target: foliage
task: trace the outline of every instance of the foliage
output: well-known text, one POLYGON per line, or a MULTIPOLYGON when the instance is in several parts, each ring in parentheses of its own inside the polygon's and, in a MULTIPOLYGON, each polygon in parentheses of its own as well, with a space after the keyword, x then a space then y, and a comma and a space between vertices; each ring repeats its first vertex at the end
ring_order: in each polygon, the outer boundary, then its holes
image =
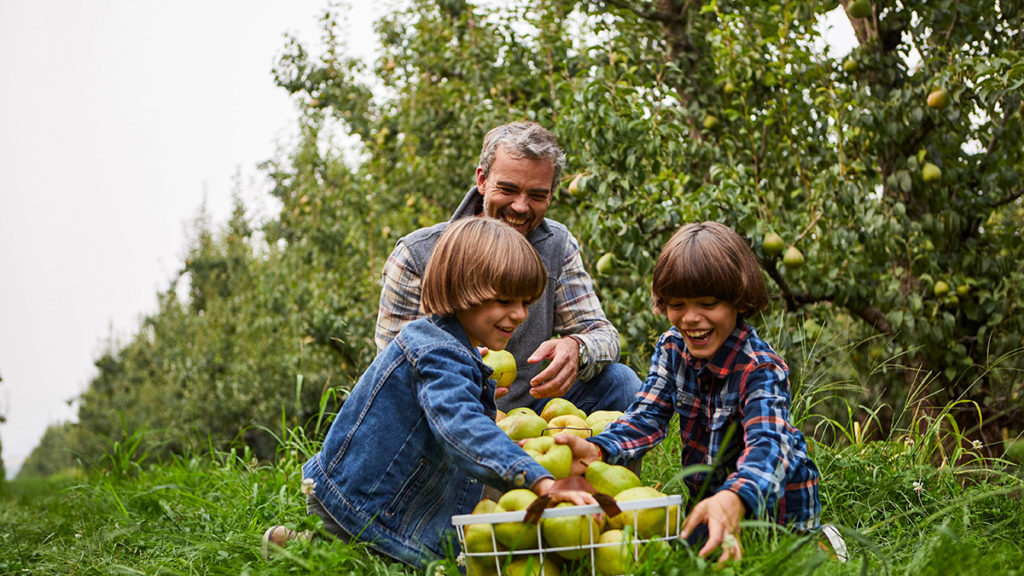
MULTIPOLYGON (((1016 430, 1021 420, 1024 316, 1019 289, 1024 284, 1022 111, 1024 12, 1012 1, 967 6, 958 2, 875 2, 868 18, 850 18, 859 45, 843 61, 829 53, 819 19, 840 7, 833 1, 627 0, 488 3, 412 0, 379 21, 380 57, 367 65, 347 55, 340 8, 324 12, 322 53, 312 55, 298 39, 288 39, 272 75, 301 108, 300 140, 263 165, 278 212, 264 221, 254 221, 239 200, 228 224, 217 230, 200 211, 181 273, 129 342, 110 342, 80 403, 78 423, 66 433, 68 449, 94 465, 104 450, 104 439, 148 426, 141 450, 159 458, 203 444, 223 448, 240 438, 266 459, 287 429, 312 425, 325 389, 347 390, 376 353, 372 338, 382 265, 398 236, 448 217, 472 181, 481 138, 488 128, 515 119, 534 119, 556 132, 570 157, 565 181, 581 173, 578 195, 558 191, 550 214, 575 232, 607 313, 625 338, 624 358, 641 373, 665 321, 649 311, 649 277, 661 243, 683 222, 712 218, 737 228, 758 254, 775 297, 771 311, 752 320, 790 363, 796 388, 831 383, 837 398, 867 402, 880 438, 907 409, 936 416, 948 404, 961 429, 981 428, 986 447, 1016 430), (802 267, 785 266, 760 245, 770 231, 806 256, 802 267), (928 94, 941 85, 951 101, 945 109, 928 106, 928 94), (596 261, 607 253, 615 258, 610 270, 597 274, 596 261), (925 182, 923 164, 939 166, 941 177, 925 182), (813 346, 837 352, 803 357, 813 346)), ((844 403, 820 398, 799 406, 808 424, 843 416, 844 403)))

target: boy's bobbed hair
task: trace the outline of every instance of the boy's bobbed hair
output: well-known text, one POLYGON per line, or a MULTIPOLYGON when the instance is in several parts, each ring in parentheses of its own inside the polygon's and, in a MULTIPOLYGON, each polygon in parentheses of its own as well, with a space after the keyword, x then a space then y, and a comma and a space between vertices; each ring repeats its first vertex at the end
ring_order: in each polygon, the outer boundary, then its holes
POLYGON ((457 311, 465 310, 492 299, 525 299, 529 305, 540 298, 547 285, 547 274, 539 255, 523 234, 498 219, 482 216, 460 219, 450 224, 437 242, 424 272, 421 291, 421 308, 427 314, 450 315, 457 311))
POLYGON ((756 256, 742 237, 730 228, 720 223, 708 221, 688 224, 679 229, 663 247, 654 268, 652 284, 653 310, 659 314, 665 314, 667 301, 674 299, 710 297, 731 303, 742 316, 750 316, 763 310, 768 304, 768 295, 756 256))

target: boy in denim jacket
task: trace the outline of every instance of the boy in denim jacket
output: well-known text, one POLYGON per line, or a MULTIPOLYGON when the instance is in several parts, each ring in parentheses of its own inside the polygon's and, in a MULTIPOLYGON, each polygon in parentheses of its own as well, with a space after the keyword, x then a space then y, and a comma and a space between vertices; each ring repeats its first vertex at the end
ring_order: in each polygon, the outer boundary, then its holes
MULTIPOLYGON (((453 222, 438 242, 423 279, 422 304, 426 316, 405 326, 397 337, 379 354, 352 389, 326 436, 321 450, 303 465, 304 482, 313 486, 307 509, 323 519, 325 530, 340 539, 365 541, 377 553, 416 567, 445 555, 445 545, 454 539, 451 517, 470 513, 482 497, 484 483, 500 490, 525 487, 545 496, 555 479, 496 425, 495 384, 489 377, 493 370, 482 362, 478 346, 501 351, 517 327, 526 319, 528 306, 541 296, 548 279, 537 252, 520 233, 495 218, 477 217, 453 222)), ((553 493, 553 499, 584 504, 595 503, 593 497, 583 491, 553 493)))

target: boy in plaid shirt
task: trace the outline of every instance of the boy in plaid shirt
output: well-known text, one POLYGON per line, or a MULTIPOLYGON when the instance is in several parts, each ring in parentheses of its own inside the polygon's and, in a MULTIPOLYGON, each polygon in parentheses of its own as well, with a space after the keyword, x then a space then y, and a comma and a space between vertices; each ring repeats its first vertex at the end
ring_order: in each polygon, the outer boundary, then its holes
POLYGON ((766 307, 768 296, 756 258, 744 240, 730 228, 712 221, 683 226, 664 246, 654 269, 652 285, 654 311, 666 315, 673 326, 659 338, 644 386, 624 416, 588 441, 559 437, 573 448, 577 470, 598 458, 613 464, 637 458, 663 440, 673 413, 679 413, 682 442, 681 467, 699 464, 712 465, 712 470, 686 479, 696 504, 684 522, 682 535, 696 541, 707 539, 698 553, 702 558, 721 545, 721 561, 742 558, 739 521, 745 517, 769 517, 803 532, 820 528, 819 472, 808 456, 804 436, 789 421, 790 389, 787 365, 744 319, 766 307))

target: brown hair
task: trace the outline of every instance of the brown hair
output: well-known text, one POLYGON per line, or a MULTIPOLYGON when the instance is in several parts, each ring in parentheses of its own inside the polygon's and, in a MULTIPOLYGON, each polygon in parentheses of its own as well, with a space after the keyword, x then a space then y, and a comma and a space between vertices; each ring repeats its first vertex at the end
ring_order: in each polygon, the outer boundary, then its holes
POLYGON ((753 315, 767 307, 768 295, 756 256, 742 237, 729 227, 716 222, 690 223, 679 229, 663 247, 654 268, 652 284, 653 310, 659 314, 665 313, 666 300, 679 298, 712 297, 733 304, 742 316, 753 315))
POLYGON ((459 310, 465 310, 488 300, 508 298, 522 298, 530 304, 539 299, 547 285, 547 273, 537 252, 521 233, 497 219, 481 216, 460 219, 450 224, 436 244, 424 273, 421 294, 421 306, 425 314, 449 315, 459 310))

